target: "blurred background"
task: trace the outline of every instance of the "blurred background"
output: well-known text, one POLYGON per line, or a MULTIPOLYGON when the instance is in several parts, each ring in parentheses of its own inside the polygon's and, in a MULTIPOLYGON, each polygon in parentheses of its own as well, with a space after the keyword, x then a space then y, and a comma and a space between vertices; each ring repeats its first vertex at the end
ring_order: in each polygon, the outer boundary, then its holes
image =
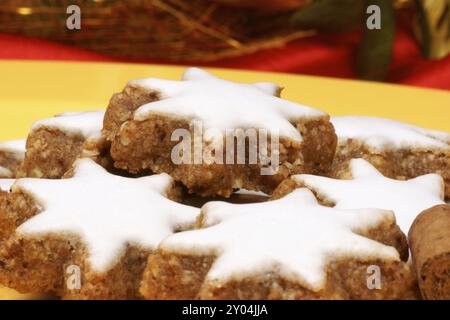
POLYGON ((450 90, 450 0, 165 0, 0 0, 0 59, 17 59, 83 61, 109 61, 209 66, 282 72, 387 82, 450 90), (374 4, 381 8, 381 29, 369 30, 366 26, 368 6, 374 4), (78 5, 81 11, 81 29, 69 30, 66 25, 69 15, 66 10, 69 5, 78 5))

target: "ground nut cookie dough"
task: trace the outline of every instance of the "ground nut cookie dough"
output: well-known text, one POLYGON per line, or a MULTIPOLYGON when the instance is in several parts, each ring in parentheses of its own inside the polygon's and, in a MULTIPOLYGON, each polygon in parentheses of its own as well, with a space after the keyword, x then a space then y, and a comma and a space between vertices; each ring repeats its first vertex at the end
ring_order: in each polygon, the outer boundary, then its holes
MULTIPOLYGON (((11 188, 15 181, 14 179, 0 179, 0 243, 14 233, 16 227, 27 218, 30 217, 30 213, 23 210, 18 210, 17 206, 11 206, 11 197, 9 197, 9 192, 11 188), (21 214, 17 212, 22 211, 21 214)), ((15 200, 19 207, 24 205, 24 201, 17 201, 15 200)))
POLYGON ((171 199, 179 197, 172 178, 166 174, 155 175, 136 179, 114 176, 90 159, 77 160, 73 178, 55 180, 39 179, 18 179, 8 195, 6 209, 16 206, 15 211, 17 216, 26 215, 33 209, 35 214, 19 225, 15 231, 0 247, 0 284, 10 287, 22 292, 54 292, 65 299, 122 299, 139 297, 138 288, 149 253, 156 248, 161 240, 172 233, 191 227, 198 215, 199 209, 177 203, 171 199), (26 196, 32 203, 24 206, 17 202, 26 196))
POLYGON ((7 239, 12 235, 13 235, 17 227, 28 219, 35 215, 38 211, 38 209, 35 205, 33 199, 29 196, 22 193, 10 193, 9 191, 16 180, 8 180, 0 179, 0 247, 2 242, 7 239))
POLYGON ((409 232, 409 241, 411 249, 413 261, 418 279, 420 290, 424 299, 431 299, 450 300, 450 205, 445 204, 432 207, 422 212, 415 220, 409 232))
POLYGON ((373 117, 355 116, 331 117, 338 137, 338 145, 333 167, 333 176, 338 177, 346 174, 348 161, 354 158, 363 158, 370 162, 385 175, 397 179, 406 179, 429 173, 438 173, 444 178, 446 189, 446 197, 450 197, 450 133, 425 129, 411 125, 387 119, 373 117))
POLYGON ((241 188, 269 193, 285 178, 294 173, 327 173, 331 165, 336 145, 336 137, 328 115, 320 111, 279 98, 280 87, 270 83, 241 84, 219 79, 208 73, 196 68, 189 68, 180 82, 152 78, 130 81, 123 91, 113 96, 105 116, 103 133, 112 144, 111 153, 116 167, 134 173, 149 169, 157 173, 166 172, 189 188, 189 192, 205 196, 221 195, 227 197, 236 189, 241 188))
POLYGON ((436 174, 428 174, 404 181, 391 179, 384 176, 373 166, 368 162, 362 159, 352 159, 349 163, 348 181, 310 175, 295 175, 281 184, 274 193, 274 197, 280 197, 297 188, 305 187, 311 189, 322 203, 341 209, 378 208, 394 211, 397 223, 405 234, 407 234, 416 216, 426 209, 436 205, 444 203, 444 186, 442 178, 436 174))
POLYGON ((89 157, 106 167, 109 165, 109 145, 101 134, 102 124, 105 111, 103 110, 71 113, 65 113, 49 119, 37 121, 33 126, 27 140, 27 149, 25 158, 18 172, 18 177, 48 178, 53 179, 62 177, 71 167, 75 160, 81 157, 89 157))
POLYGON ((15 177, 17 169, 24 158, 25 150, 25 140, 16 140, 14 141, 0 142, 0 178, 11 178, 15 177))
POLYGON ((400 251, 406 244, 406 239, 396 225, 393 212, 375 209, 340 210, 319 205, 313 194, 307 189, 298 189, 283 198, 263 203, 238 205, 221 202, 210 202, 203 207, 199 222, 199 230, 183 232, 167 237, 160 245, 156 253, 151 255, 144 276, 141 289, 142 294, 149 299, 329 299, 390 299, 415 297, 414 280, 408 265, 401 261, 397 248, 386 244, 396 244, 400 251), (375 290, 367 276, 375 268, 382 280, 375 290))

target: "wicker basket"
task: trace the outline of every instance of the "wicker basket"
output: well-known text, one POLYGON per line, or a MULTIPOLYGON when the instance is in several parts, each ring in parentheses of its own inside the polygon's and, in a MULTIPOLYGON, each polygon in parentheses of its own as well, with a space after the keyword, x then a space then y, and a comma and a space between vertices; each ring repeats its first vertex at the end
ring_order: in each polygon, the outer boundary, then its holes
POLYGON ((292 12, 264 12, 250 9, 229 7, 210 0, 86 0, 79 1, 68 0, 2 0, 0 4, 0 32, 4 32, 54 40, 112 55, 139 58, 161 58, 174 60, 207 61, 250 53, 262 49, 282 46, 291 40, 312 35, 314 31, 300 31, 293 28, 287 22, 292 12), (81 30, 68 30, 66 26, 66 7, 76 3, 81 9, 81 30))

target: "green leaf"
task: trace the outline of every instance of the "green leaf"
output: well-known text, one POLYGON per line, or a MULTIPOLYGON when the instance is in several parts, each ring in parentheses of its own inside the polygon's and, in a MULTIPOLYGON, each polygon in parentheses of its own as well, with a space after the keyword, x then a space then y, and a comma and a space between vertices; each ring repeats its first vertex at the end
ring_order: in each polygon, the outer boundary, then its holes
MULTIPOLYGON (((365 9, 370 5, 375 5, 379 6, 381 15, 381 28, 370 30, 367 26, 365 21, 364 26, 364 33, 362 42, 358 50, 357 63, 357 71, 360 78, 370 80, 378 80, 380 81, 386 79, 388 71, 392 58, 392 50, 395 37, 395 22, 396 22, 394 9, 392 0, 365 0, 365 9)), ((370 14, 366 14, 366 19, 369 18, 370 14)))
POLYGON ((364 0, 315 0, 310 4, 300 9, 294 13, 291 19, 291 23, 295 26, 301 29, 314 29, 329 32, 343 32, 351 30, 355 28, 361 24, 363 17, 363 12, 364 0))

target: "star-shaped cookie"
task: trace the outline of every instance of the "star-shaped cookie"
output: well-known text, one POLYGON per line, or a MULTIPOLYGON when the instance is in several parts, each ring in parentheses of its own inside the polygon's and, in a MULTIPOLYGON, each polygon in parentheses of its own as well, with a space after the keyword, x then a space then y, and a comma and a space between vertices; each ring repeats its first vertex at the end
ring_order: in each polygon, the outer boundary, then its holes
POLYGON ((265 129, 272 134, 290 138, 297 142, 301 142, 301 135, 293 123, 304 118, 324 118, 326 114, 318 110, 285 100, 275 96, 280 90, 276 84, 268 83, 243 84, 220 79, 198 68, 189 68, 183 76, 183 81, 175 81, 152 78, 131 81, 130 85, 138 86, 158 93, 160 99, 146 104, 138 108, 134 113, 134 120, 142 121, 155 114, 163 114, 185 119, 201 121, 204 129, 211 128, 222 131, 234 129, 265 129))
POLYGON ((393 213, 389 211, 374 209, 348 210, 340 210, 319 205, 313 194, 307 189, 298 189, 281 199, 258 204, 231 204, 223 202, 211 202, 202 207, 202 225, 203 229, 179 233, 168 237, 161 243, 159 250, 168 253, 198 255, 212 255, 217 257, 207 275, 205 282, 223 283, 230 279, 241 280, 253 275, 262 275, 275 272, 314 291, 322 290, 326 281, 326 265, 331 261, 343 258, 353 258, 360 261, 375 259, 391 261, 399 261, 399 254, 395 248, 377 242, 362 235, 383 225, 395 225, 393 213))
POLYGON ((407 234, 412 223, 417 215, 427 208, 443 203, 444 195, 444 188, 443 179, 438 174, 429 174, 405 181, 391 179, 384 176, 373 166, 368 162, 362 159, 353 159, 350 163, 350 171, 353 178, 350 180, 341 180, 305 174, 295 175, 290 178, 296 182, 312 190, 321 198, 335 204, 335 208, 342 209, 373 208, 377 208, 394 211, 398 224, 404 233, 407 234))
POLYGON ((57 180, 35 179, 18 179, 13 187, 13 191, 19 190, 28 194, 34 198, 41 209, 39 213, 18 227, 16 234, 28 236, 74 234, 80 237, 87 247, 89 256, 88 260, 93 270, 103 272, 113 266, 124 252, 127 245, 135 246, 149 250, 155 249, 162 239, 176 231, 189 226, 193 224, 198 213, 196 208, 180 204, 168 199, 166 194, 173 184, 172 178, 166 174, 161 174, 135 179, 116 176, 109 173, 90 159, 81 159, 76 162, 73 178, 57 180))
POLYGON ((293 174, 300 173, 322 174, 330 170, 336 147, 336 136, 327 113, 277 97, 280 89, 275 83, 259 83, 247 84, 223 80, 197 68, 189 68, 180 81, 151 78, 130 81, 122 91, 112 96, 104 119, 103 134, 111 144, 110 152, 115 167, 137 174, 148 168, 156 173, 165 172, 184 184, 190 192, 206 197, 218 195, 229 197, 234 190, 243 188, 270 194, 282 180, 293 174))

